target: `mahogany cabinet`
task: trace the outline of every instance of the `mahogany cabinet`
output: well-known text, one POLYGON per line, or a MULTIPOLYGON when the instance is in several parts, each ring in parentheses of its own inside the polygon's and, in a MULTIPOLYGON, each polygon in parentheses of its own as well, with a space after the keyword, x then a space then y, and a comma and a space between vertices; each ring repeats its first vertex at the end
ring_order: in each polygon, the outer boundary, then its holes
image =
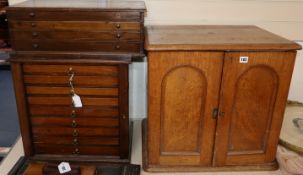
POLYGON ((106 2, 78 0, 74 1, 47 0, 39 1, 26 1, 7 8, 13 52, 10 58, 15 88, 21 131, 26 157, 36 160, 107 162, 129 162, 131 143, 130 137, 131 131, 128 110, 128 66, 134 57, 143 57, 143 19, 145 8, 144 2, 140 1, 126 3, 117 1, 112 3, 106 2), (80 97, 83 107, 75 105, 75 95, 80 97))
POLYGON ((263 170, 271 170, 277 168, 277 164, 275 160, 276 150, 295 59, 296 55, 296 50, 301 48, 298 44, 280 37, 254 26, 148 26, 146 30, 146 40, 145 45, 148 55, 148 120, 143 122, 143 166, 146 171, 158 172, 191 171, 263 170))

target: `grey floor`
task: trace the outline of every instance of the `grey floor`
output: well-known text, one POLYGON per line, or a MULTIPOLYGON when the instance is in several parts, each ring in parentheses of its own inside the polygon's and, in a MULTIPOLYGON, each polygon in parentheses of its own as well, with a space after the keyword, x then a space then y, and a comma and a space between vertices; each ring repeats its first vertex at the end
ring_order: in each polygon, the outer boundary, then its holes
POLYGON ((19 126, 17 113, 15 99, 11 74, 10 70, 6 70, 8 66, 4 67, 0 65, 0 147, 9 147, 13 145, 19 135, 19 126))

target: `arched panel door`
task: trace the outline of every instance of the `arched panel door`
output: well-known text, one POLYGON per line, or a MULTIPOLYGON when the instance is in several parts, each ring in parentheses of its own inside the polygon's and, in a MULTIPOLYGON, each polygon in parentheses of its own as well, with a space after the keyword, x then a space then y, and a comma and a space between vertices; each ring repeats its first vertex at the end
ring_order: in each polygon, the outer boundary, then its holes
POLYGON ((215 148, 215 157, 214 161, 215 165, 239 165, 265 163, 270 163, 274 161, 276 153, 276 146, 278 142, 279 133, 283 117, 294 61, 294 52, 252 52, 248 53, 234 52, 225 55, 222 85, 221 92, 222 96, 220 102, 220 109, 225 115, 218 118, 216 143, 215 148), (244 56, 249 58, 244 62, 239 59, 244 56))
POLYGON ((148 65, 149 67, 149 76, 148 97, 149 101, 148 124, 148 151, 150 164, 171 165, 211 165, 213 156, 213 149, 216 120, 212 119, 212 110, 218 106, 219 92, 223 61, 223 53, 219 52, 178 52, 164 53, 158 52, 156 53, 150 52, 148 65))

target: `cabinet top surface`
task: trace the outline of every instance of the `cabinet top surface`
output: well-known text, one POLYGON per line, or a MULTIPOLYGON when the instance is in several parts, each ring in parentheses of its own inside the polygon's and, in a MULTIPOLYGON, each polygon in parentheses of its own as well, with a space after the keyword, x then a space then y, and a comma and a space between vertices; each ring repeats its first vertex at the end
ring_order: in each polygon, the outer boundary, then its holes
POLYGON ((75 9, 104 10, 138 10, 145 11, 146 7, 144 1, 115 0, 29 0, 13 5, 9 6, 9 9, 31 8, 38 8, 54 10, 62 9, 71 10, 75 9))
POLYGON ((196 26, 150 26, 146 27, 146 34, 145 49, 150 51, 173 50, 206 50, 229 51, 256 50, 296 50, 301 49, 300 45, 292 41, 286 39, 262 29, 255 26, 243 26, 211 25, 198 25, 196 26))

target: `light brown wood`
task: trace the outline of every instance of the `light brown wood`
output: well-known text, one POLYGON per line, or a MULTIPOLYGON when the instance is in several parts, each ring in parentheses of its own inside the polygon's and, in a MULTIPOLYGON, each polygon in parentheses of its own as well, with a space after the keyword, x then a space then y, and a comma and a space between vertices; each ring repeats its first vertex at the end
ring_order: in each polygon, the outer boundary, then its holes
POLYGON ((302 47, 298 44, 288 40, 271 33, 255 26, 233 26, 207 25, 205 26, 148 26, 146 29, 146 33, 147 35, 145 45, 145 49, 150 51, 169 50, 212 50, 221 51, 258 50, 297 50, 302 47))
POLYGON ((259 53, 236 52, 226 54, 223 75, 221 94, 222 98, 220 102, 220 110, 226 114, 218 119, 216 143, 215 152, 216 152, 214 162, 217 165, 225 165, 272 162, 275 158, 277 145, 285 108, 288 91, 294 64, 295 52, 265 52, 259 53), (235 64, 241 55, 245 55, 249 57, 249 63, 245 64, 235 64))
POLYGON ((143 160, 144 168, 149 171, 171 172, 176 171, 201 171, 252 170, 273 170, 276 166, 275 156, 286 102, 296 54, 295 49, 301 48, 297 44, 272 34, 254 26, 152 26, 147 28, 147 37, 145 46, 148 51, 148 118, 146 136, 146 144, 143 148, 144 155, 143 160))
POLYGON ((220 84, 222 64, 223 64, 223 52, 195 52, 191 53, 185 52, 168 52, 162 53, 154 52, 150 52, 148 56, 149 82, 148 92, 149 106, 148 112, 149 116, 148 127, 149 132, 148 141, 148 148, 150 156, 148 161, 152 164, 171 165, 211 165, 215 122, 211 117, 213 109, 217 107, 220 84))

